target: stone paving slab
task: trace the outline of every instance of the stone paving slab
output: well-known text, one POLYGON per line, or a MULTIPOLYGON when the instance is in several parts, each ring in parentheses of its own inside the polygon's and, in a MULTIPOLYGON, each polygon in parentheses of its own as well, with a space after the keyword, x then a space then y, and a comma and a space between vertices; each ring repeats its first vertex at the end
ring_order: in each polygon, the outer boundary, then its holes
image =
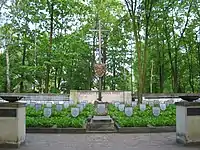
POLYGON ((145 134, 119 134, 114 133, 116 134, 27 134, 26 144, 22 146, 19 150, 200 150, 200 146, 192 147, 185 147, 181 145, 176 144, 175 139, 175 133, 163 133, 157 134, 153 133, 145 134))

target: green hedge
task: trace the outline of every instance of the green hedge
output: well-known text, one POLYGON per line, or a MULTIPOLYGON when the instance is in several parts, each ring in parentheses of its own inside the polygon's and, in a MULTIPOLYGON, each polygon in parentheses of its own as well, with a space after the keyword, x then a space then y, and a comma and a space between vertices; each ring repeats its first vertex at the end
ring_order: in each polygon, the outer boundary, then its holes
MULTIPOLYGON (((71 107, 77 107, 74 105, 64 109, 60 112, 56 110, 56 106, 54 104, 52 107, 52 113, 51 117, 48 118, 43 116, 44 108, 46 106, 43 105, 41 110, 37 111, 36 111, 35 107, 33 107, 27 106, 26 111, 26 126, 29 127, 53 127, 64 128, 69 127, 80 128, 84 126, 86 122, 88 117, 95 115, 95 109, 93 104, 88 104, 80 114, 79 116, 75 118, 71 116, 71 107)), ((138 106, 134 108, 133 109, 133 114, 131 117, 127 117, 124 112, 119 111, 114 105, 110 104, 108 106, 108 114, 122 127, 138 127, 159 126, 175 126, 176 124, 176 110, 175 105, 169 105, 165 111, 161 111, 160 115, 157 117, 154 116, 152 111, 152 107, 147 105, 147 107, 145 111, 144 112, 140 111, 138 106)))
POLYGON ((176 124, 176 109, 175 105, 169 105, 166 110, 162 111, 162 109, 160 115, 157 117, 153 115, 152 107, 147 105, 146 109, 144 112, 140 111, 139 107, 138 106, 134 108, 133 109, 133 113, 132 117, 127 117, 124 112, 119 111, 114 105, 109 105, 109 115, 122 127, 139 127, 158 126, 175 126, 176 124))

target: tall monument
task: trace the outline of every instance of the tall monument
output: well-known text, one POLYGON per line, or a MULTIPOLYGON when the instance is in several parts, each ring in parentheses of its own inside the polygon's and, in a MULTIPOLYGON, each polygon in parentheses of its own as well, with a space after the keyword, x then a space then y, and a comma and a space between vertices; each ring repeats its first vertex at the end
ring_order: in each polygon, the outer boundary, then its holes
POLYGON ((101 80, 102 82, 102 78, 105 74, 106 70, 106 66, 103 62, 102 64, 102 59, 101 42, 101 31, 102 33, 101 27, 101 23, 99 20, 99 29, 97 30, 92 30, 94 31, 98 31, 99 33, 99 41, 98 64, 97 62, 94 66, 95 73, 98 78, 99 78, 99 82, 98 97, 97 101, 95 101, 95 104, 97 115, 92 117, 89 123, 88 124, 88 129, 91 131, 114 131, 115 127, 114 126, 114 122, 112 118, 108 115, 108 111, 107 109, 108 103, 102 101, 102 85, 101 80))
POLYGON ((98 78, 99 78, 99 82, 98 95, 98 99, 96 100, 101 101, 102 101, 102 78, 105 74, 106 70, 106 66, 103 62, 102 64, 102 52, 101 45, 102 31, 108 31, 106 30, 102 30, 101 27, 101 22, 99 19, 99 29, 97 30, 90 30, 93 31, 97 31, 99 34, 99 43, 98 56, 99 54, 98 59, 98 64, 97 62, 94 66, 95 73, 98 78))

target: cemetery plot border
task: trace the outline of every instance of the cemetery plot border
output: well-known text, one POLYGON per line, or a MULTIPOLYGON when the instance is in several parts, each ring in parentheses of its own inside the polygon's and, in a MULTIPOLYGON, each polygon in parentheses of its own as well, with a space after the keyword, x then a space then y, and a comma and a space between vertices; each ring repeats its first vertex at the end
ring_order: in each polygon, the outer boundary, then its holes
POLYGON ((62 134, 66 133, 70 133, 74 134, 78 133, 76 134, 82 133, 86 133, 86 127, 80 128, 30 128, 32 127, 26 129, 26 133, 46 133, 53 134, 57 133, 59 134, 64 133, 62 134))
POLYGON ((120 127, 120 125, 119 124, 115 122, 115 126, 117 129, 118 133, 156 133, 171 132, 176 132, 176 126, 168 126, 152 127, 120 127))
MULTIPOLYGON (((96 115, 95 105, 93 104, 79 103, 81 104, 66 105, 67 107, 65 108, 63 103, 61 110, 59 107, 61 104, 52 104, 50 108, 43 104, 41 108, 34 106, 27 106, 26 121, 27 133, 88 133, 87 126, 88 122, 90 121, 92 116, 96 115), (46 111, 50 109, 52 111, 46 111)), ((151 133, 172 132, 176 132, 175 123, 176 110, 174 105, 165 106, 167 108, 162 107, 158 105, 150 106, 144 103, 139 106, 124 105, 116 102, 116 103, 107 105, 108 113, 113 119, 115 121, 115 125, 116 129, 115 133, 151 133)), ((105 107, 98 107, 100 108, 104 108, 99 110, 100 112, 105 110, 105 107)), ((102 131, 105 133, 107 131, 102 131)))
MULTIPOLYGON (((157 133, 172 132, 176 132, 176 127, 174 126, 169 126, 151 127, 120 127, 120 125, 119 124, 115 122, 115 126, 117 130, 115 131, 114 132, 115 133, 157 133)), ((66 128, 33 128, 30 127, 26 129, 26 133, 40 133, 59 134, 64 134, 66 133, 71 134, 88 133, 109 133, 108 131, 94 132, 96 131, 88 132, 86 125, 85 127, 81 128, 70 128, 72 127, 66 128)), ((113 134, 113 130, 112 132, 113 134)))

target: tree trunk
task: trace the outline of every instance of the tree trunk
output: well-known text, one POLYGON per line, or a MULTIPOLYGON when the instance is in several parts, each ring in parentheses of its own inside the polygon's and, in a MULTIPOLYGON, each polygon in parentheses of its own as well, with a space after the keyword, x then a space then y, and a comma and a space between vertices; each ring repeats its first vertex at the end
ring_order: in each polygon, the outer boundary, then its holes
POLYGON ((150 93, 153 93, 153 73, 154 61, 152 59, 151 72, 151 76, 150 80, 151 78, 150 83, 150 93))
POLYGON ((148 0, 148 1, 146 0, 145 3, 145 41, 144 45, 145 43, 144 48, 144 57, 142 71, 142 94, 144 91, 146 76, 146 69, 148 57, 148 45, 149 31, 149 27, 151 15, 152 8, 153 4, 153 0, 148 0))
MULTIPOLYGON (((185 47, 187 55, 187 59, 189 74, 189 78, 188 76, 189 80, 188 78, 189 82, 189 84, 193 93, 194 93, 194 89, 193 76, 193 72, 192 67, 193 69, 192 63, 193 65, 192 59, 192 55, 190 59, 190 52, 187 46, 186 45, 185 43, 185 47)), ((190 44, 189 47, 192 47, 190 44)))
POLYGON ((164 48, 164 39, 163 42, 163 47, 161 48, 160 44, 159 44, 158 29, 156 25, 156 47, 159 53, 158 52, 159 56, 158 59, 159 73, 159 89, 160 93, 163 93, 164 87, 164 53, 162 49, 165 49, 164 48))
POLYGON ((74 59, 72 59, 71 63, 71 67, 69 71, 69 75, 70 73, 69 78, 69 90, 74 89, 73 82, 73 69, 75 66, 74 59))
MULTIPOLYGON (((159 68, 159 72, 160 86, 160 93, 163 93, 164 89, 164 58, 165 58, 163 50, 161 50, 159 51, 160 59, 159 57, 160 62, 159 65, 160 63, 159 68)), ((164 45, 164 40, 163 42, 163 47, 164 45)), ((164 49, 164 48, 165 47, 161 48, 164 49)))
POLYGON ((175 83, 174 78, 175 80, 174 73, 175 75, 174 71, 175 73, 174 66, 171 50, 171 46, 169 36, 168 29, 166 23, 164 25, 165 27, 164 28, 165 34, 167 45, 168 54, 171 68, 171 72, 172 78, 171 76, 172 82, 172 88, 173 92, 177 91, 175 89, 175 83))
POLYGON ((115 54, 114 54, 113 58, 112 61, 113 59, 113 64, 112 68, 113 72, 112 83, 112 90, 115 90, 116 89, 116 85, 115 81, 116 77, 116 70, 115 69, 116 65, 115 58, 115 54))
POLYGON ((91 67, 90 74, 90 89, 92 89, 93 85, 94 71, 95 58, 96 44, 96 35, 94 34, 93 38, 92 51, 91 60, 91 64, 90 69, 91 67))
MULTIPOLYGON (((132 24, 132 28, 134 35, 136 49, 138 61, 138 74, 137 78, 138 84, 137 88, 138 90, 138 103, 142 103, 142 96, 144 89, 145 80, 146 74, 146 69, 148 57, 148 50, 147 52, 148 44, 149 26, 151 16, 151 12, 153 4, 153 0, 144 1, 145 17, 145 22, 144 26, 146 27, 145 30, 145 38, 144 53, 144 57, 142 57, 141 40, 140 32, 143 25, 140 23, 142 22, 140 19, 141 16, 136 13, 136 10, 139 9, 138 6, 138 1, 134 0, 136 1, 130 0, 132 1, 125 0, 126 5, 128 9, 129 14, 131 18, 132 24), (141 59, 144 58, 143 60, 141 59)), ((141 9, 140 11, 142 11, 141 9)))
POLYGON ((11 88, 10 77, 10 66, 9 53, 8 46, 6 49, 6 79, 7 83, 6 86, 7 84, 6 88, 7 86, 6 91, 8 93, 10 93, 11 88))
POLYGON ((61 80, 61 75, 63 71, 63 66, 60 67, 60 68, 58 80, 58 84, 57 82, 58 86, 57 84, 58 90, 60 88, 61 80))
POLYGON ((174 64, 174 85, 175 91, 173 92, 180 93, 181 91, 180 81, 179 74, 179 67, 178 69, 179 65, 178 58, 178 53, 182 39, 183 39, 183 36, 187 28, 189 22, 189 18, 193 1, 190 1, 189 7, 186 15, 187 19, 186 17, 186 23, 185 21, 184 27, 181 33, 180 34, 180 38, 177 40, 175 38, 176 34, 175 36, 174 23, 174 19, 173 22, 172 26, 173 32, 172 30, 174 42, 175 48, 174 64), (177 45, 176 42, 177 41, 178 41, 177 45))
POLYGON ((54 83, 54 87, 56 90, 57 86, 57 78, 58 68, 56 68, 55 71, 54 83))
POLYGON ((132 28, 135 41, 137 57, 138 59, 138 73, 137 78, 136 76, 138 82, 137 85, 138 101, 138 103, 142 103, 142 88, 143 90, 142 83, 142 72, 141 55, 141 48, 140 35, 138 34, 139 32, 139 28, 138 26, 136 12, 135 13, 137 6, 137 1, 132 2, 134 1, 129 2, 128 0, 125 0, 126 5, 128 9, 129 14, 132 22, 132 28))
POLYGON ((198 69, 199 67, 198 72, 199 78, 198 76, 199 83, 198 90, 199 88, 198 92, 200 92, 200 40, 197 44, 197 46, 198 52, 197 50, 198 56, 197 54, 198 60, 197 58, 198 62, 198 69))
MULTIPOLYGON (((103 63, 106 64, 107 56, 106 58, 107 44, 107 37, 105 37, 103 41, 104 42, 103 45, 103 63)), ((102 80, 103 86, 103 90, 107 89, 106 88, 106 76, 105 74, 102 78, 103 82, 102 80)))
MULTIPOLYGON (((24 91, 24 71, 22 71, 21 76, 20 89, 20 93, 23 93, 24 91)), ((23 51, 22 60, 22 66, 25 66, 26 50, 26 43, 24 43, 23 51)), ((26 38, 26 33, 25 35, 25 40, 26 38)))
POLYGON ((49 92, 49 88, 50 72, 50 59, 52 47, 52 43, 53 29, 53 17, 54 5, 52 1, 51 6, 48 0, 47 1, 47 2, 49 6, 49 12, 51 17, 50 18, 50 32, 49 43, 49 47, 47 55, 48 63, 46 67, 47 67, 46 75, 45 88, 45 93, 48 93, 49 92))

